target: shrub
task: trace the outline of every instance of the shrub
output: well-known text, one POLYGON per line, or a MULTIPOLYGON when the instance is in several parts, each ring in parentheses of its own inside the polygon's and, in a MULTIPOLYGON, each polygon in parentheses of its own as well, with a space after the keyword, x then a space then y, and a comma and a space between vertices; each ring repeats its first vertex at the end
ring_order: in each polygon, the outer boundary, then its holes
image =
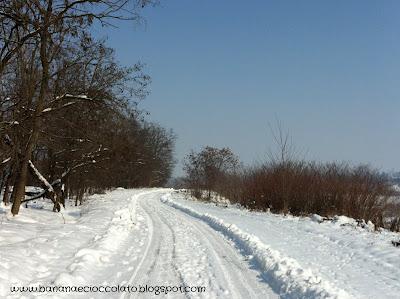
MULTIPOLYGON (((370 220, 379 226, 383 226, 383 216, 388 199, 392 192, 390 186, 384 177, 380 175, 377 171, 365 166, 352 167, 345 163, 338 163, 320 164, 312 162, 296 161, 289 161, 282 163, 271 162, 260 166, 250 168, 243 172, 241 179, 235 178, 235 184, 239 190, 239 195, 233 200, 251 209, 268 210, 277 213, 289 213, 294 215, 319 214, 323 216, 344 215, 357 219, 370 220)), ((224 188, 221 188, 222 195, 231 198, 227 193, 223 192, 224 188)))

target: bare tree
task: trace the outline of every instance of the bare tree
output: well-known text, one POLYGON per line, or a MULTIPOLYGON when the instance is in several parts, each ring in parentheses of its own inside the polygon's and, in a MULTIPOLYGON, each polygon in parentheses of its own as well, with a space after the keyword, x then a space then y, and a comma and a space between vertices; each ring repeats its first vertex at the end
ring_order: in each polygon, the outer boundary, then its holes
POLYGON ((196 196, 202 196, 202 192, 203 190, 207 191, 207 198, 210 199, 212 191, 217 191, 218 182, 229 173, 233 173, 239 166, 239 161, 236 155, 228 148, 224 148, 220 149, 207 146, 198 153, 193 151, 188 155, 186 157, 184 163, 184 168, 190 188, 194 190, 196 196))
POLYGON ((67 107, 78 101, 90 99, 87 94, 74 94, 68 91, 64 93, 57 94, 59 81, 57 79, 64 70, 74 64, 78 65, 80 61, 78 54, 76 61, 58 59, 73 52, 71 45, 89 40, 88 28, 96 21, 100 22, 104 27, 110 25, 113 20, 140 20, 138 12, 140 8, 152 2, 144 0, 44 0, 40 1, 34 0, 19 1, 7 0, 2 2, 0 9, 0 80, 14 81, 13 93, 8 94, 9 90, 4 90, 1 96, 1 107, 5 107, 5 113, 9 113, 7 121, 1 120, 0 132, 5 138, 11 130, 12 150, 15 176, 14 181, 12 214, 18 214, 20 204, 24 198, 29 166, 34 151, 38 143, 40 134, 43 130, 43 115, 51 113, 55 104, 58 110, 67 107), (12 130, 15 125, 17 130, 12 130))

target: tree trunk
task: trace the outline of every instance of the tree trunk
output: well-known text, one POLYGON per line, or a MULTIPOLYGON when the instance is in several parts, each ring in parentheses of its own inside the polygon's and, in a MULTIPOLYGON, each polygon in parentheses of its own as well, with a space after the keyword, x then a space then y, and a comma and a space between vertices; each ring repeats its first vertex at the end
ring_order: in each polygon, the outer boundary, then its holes
POLYGON ((11 211, 13 215, 14 216, 18 214, 19 213, 19 209, 22 201, 25 197, 25 189, 28 171, 27 165, 28 163, 28 159, 27 161, 25 157, 21 162, 19 168, 16 173, 15 182, 12 195, 13 201, 13 203, 11 211))
POLYGON ((66 195, 65 184, 61 183, 60 194, 58 197, 60 198, 60 202, 65 209, 65 199, 66 195))
POLYGON ((79 205, 82 205, 83 196, 85 192, 85 190, 83 187, 80 192, 79 199, 79 205))
MULTIPOLYGON (((11 211, 14 216, 18 214, 21 203, 25 196, 25 189, 28 171, 28 164, 31 159, 32 153, 36 145, 39 135, 41 123, 41 114, 44 108, 44 105, 48 90, 49 78, 49 61, 47 56, 49 40, 48 26, 45 26, 40 33, 40 57, 42 68, 41 80, 40 85, 40 89, 36 105, 31 135, 30 135, 23 153, 19 169, 17 171, 16 183, 14 187, 16 189, 13 195, 14 202, 11 211)), ((47 23, 49 19, 52 8, 52 1, 49 1, 47 11, 44 17, 44 22, 47 23)))
POLYGON ((82 196, 82 190, 81 192, 82 188, 81 188, 77 190, 77 192, 75 200, 75 206, 78 206, 78 200, 81 204, 82 196))
POLYGON ((8 205, 9 203, 10 192, 9 188, 11 183, 12 178, 12 174, 11 171, 7 173, 5 178, 4 187, 3 201, 4 205, 8 205))
POLYGON ((5 168, 2 172, 0 180, 0 193, 3 188, 5 184, 5 182, 7 178, 7 172, 5 168))

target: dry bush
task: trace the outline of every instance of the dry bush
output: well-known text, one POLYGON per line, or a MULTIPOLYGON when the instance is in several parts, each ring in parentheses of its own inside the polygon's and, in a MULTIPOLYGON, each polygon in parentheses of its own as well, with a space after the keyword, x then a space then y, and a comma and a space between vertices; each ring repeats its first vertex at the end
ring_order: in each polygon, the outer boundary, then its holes
POLYGON ((397 193, 387 205, 385 212, 385 218, 384 216, 385 223, 385 227, 386 227, 392 231, 399 232, 400 232, 400 207, 399 196, 397 193))
MULTIPOLYGON (((236 196, 236 201, 250 209, 267 210, 277 213, 289 213, 294 215, 319 214, 323 216, 344 215, 357 219, 370 220, 378 226, 383 226, 383 216, 387 200, 391 194, 391 189, 386 180, 376 171, 366 166, 352 167, 344 163, 319 164, 301 161, 290 161, 282 163, 273 162, 247 169, 240 178, 236 177, 235 182, 236 190, 240 191, 240 196, 236 196)), ((231 198, 228 194, 221 189, 222 195, 231 198)))

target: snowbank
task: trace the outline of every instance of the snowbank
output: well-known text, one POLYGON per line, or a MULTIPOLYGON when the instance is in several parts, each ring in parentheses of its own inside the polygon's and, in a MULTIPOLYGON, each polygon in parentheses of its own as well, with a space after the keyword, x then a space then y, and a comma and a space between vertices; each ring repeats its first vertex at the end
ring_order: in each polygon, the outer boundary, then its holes
MULTIPOLYGON (((35 297, 48 296, 44 294, 10 293, 10 287, 28 287, 42 285, 50 286, 59 285, 84 285, 114 280, 120 266, 116 265, 116 261, 124 260, 126 252, 119 253, 124 244, 129 244, 132 237, 138 236, 141 232, 141 226, 145 220, 136 215, 137 198, 143 194, 155 190, 127 190, 119 189, 105 194, 92 195, 91 200, 77 207, 69 205, 59 213, 52 212, 52 203, 46 200, 30 203, 28 208, 22 206, 19 214, 13 217, 10 212, 10 206, 5 206, 0 202, 0 298, 20 298, 24 295, 30 298, 35 297)), ((72 297, 71 295, 59 293, 56 298, 72 297)))

